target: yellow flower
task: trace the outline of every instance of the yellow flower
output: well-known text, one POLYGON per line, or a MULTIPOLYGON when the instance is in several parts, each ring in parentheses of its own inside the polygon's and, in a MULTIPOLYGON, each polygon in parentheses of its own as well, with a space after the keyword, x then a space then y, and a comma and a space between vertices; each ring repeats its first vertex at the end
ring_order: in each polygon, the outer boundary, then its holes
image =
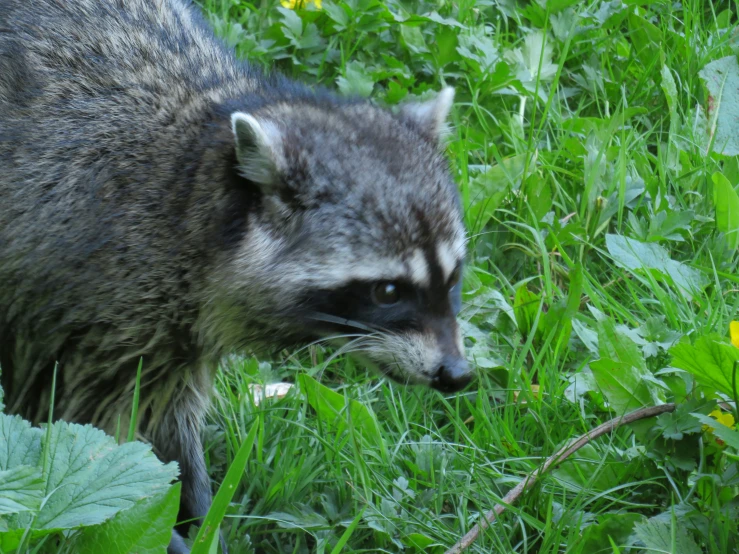
POLYGON ((317 9, 321 10, 322 6, 322 0, 281 0, 281 5, 286 8, 295 10, 296 9, 303 8, 306 4, 313 3, 317 9))
POLYGON ((730 335, 732 344, 739 349, 739 321, 730 321, 730 335))
MULTIPOLYGON (((719 423, 731 429, 735 429, 735 418, 731 413, 725 412, 717 408, 708 415, 719 423)), ((707 425, 702 425, 703 431, 713 434, 714 428, 707 425)), ((723 445, 725 441, 723 441, 717 437, 714 437, 716 441, 719 445, 723 445)))
POLYGON ((728 412, 724 412, 719 409, 716 409, 709 414, 709 415, 715 419, 720 423, 734 430, 735 420, 733 415, 728 412))

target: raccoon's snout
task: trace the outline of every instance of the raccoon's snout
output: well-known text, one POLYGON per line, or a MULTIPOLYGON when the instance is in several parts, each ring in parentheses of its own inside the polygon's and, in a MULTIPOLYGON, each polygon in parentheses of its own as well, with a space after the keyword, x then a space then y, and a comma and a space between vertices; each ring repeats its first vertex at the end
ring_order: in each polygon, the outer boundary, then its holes
POLYGON ((441 392, 457 392, 463 390, 473 380, 473 373, 466 359, 461 357, 445 356, 440 367, 431 381, 431 386, 435 389, 441 392))

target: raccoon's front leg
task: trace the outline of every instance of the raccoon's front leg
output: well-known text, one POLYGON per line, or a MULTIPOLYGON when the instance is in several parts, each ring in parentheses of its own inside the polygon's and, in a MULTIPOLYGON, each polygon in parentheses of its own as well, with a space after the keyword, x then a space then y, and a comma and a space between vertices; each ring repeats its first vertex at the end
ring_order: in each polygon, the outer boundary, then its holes
MULTIPOLYGON (((149 439, 158 455, 164 462, 176 461, 180 469, 181 494, 178 521, 187 521, 174 530, 172 539, 168 548, 168 554, 190 554, 181 536, 187 536, 187 531, 191 524, 201 524, 212 503, 212 495, 210 481, 206 468, 202 444, 200 436, 202 416, 204 411, 203 396, 197 391, 185 386, 176 396, 176 400, 169 402, 163 417, 149 427, 149 439)), ((220 540, 223 554, 228 554, 222 534, 220 540)))

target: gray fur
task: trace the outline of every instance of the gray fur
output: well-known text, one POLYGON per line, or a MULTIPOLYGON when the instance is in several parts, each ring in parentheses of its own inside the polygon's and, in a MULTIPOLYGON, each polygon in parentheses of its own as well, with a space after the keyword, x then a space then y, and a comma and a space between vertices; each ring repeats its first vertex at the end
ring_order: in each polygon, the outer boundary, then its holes
MULTIPOLYGON (((53 364, 60 363, 55 418, 94 423, 112 432, 120 416, 125 429, 139 357, 144 357, 139 432, 163 459, 179 461, 183 486, 182 514, 200 519, 210 506, 210 490, 199 435, 218 361, 226 354, 298 343, 332 333, 313 312, 331 312, 318 301, 352 282, 402 279, 420 271, 430 316, 415 315, 409 329, 381 329, 365 337, 364 353, 395 379, 432 384, 442 359, 462 359, 459 333, 445 283, 455 259, 436 260, 438 243, 461 261, 465 245, 458 198, 438 142, 451 102, 451 91, 442 92, 437 101, 404 107, 398 115, 364 101, 340 99, 324 91, 314 92, 280 77, 266 77, 235 58, 181 0, 2 0, 0 9, 0 363, 8 408, 37 422, 46 418, 53 364)), ((176 533, 169 552, 187 552, 176 533)))

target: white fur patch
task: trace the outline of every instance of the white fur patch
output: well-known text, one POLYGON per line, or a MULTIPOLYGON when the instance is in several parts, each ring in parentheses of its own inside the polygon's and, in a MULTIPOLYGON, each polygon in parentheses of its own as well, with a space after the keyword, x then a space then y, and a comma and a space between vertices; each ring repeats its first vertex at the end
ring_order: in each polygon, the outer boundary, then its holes
POLYGON ((427 286, 430 282, 430 272, 428 263, 423 254, 420 250, 416 250, 407 257, 386 257, 380 256, 372 257, 366 256, 359 260, 354 261, 343 259, 339 256, 331 263, 302 264, 286 268, 282 273, 281 278, 284 282, 293 283, 298 287, 317 286, 324 288, 338 288, 355 280, 366 281, 388 281, 409 280, 420 286, 427 286))
POLYGON ((430 283, 430 271, 428 262, 423 252, 419 249, 416 249, 406 262, 408 266, 408 274, 413 282, 423 286, 428 286, 430 283))
POLYGON ((445 281, 448 279, 462 259, 464 254, 464 243, 454 243, 447 241, 437 244, 437 257, 442 270, 443 276, 445 281))
POLYGON ((303 287, 308 286, 318 286, 322 288, 336 288, 347 284, 354 280, 379 281, 392 281, 409 277, 407 265, 397 258, 378 258, 363 258, 360 263, 345 262, 335 265, 324 264, 308 265, 302 264, 298 267, 294 267, 284 272, 281 277, 284 282, 293 283, 297 286, 303 287))

